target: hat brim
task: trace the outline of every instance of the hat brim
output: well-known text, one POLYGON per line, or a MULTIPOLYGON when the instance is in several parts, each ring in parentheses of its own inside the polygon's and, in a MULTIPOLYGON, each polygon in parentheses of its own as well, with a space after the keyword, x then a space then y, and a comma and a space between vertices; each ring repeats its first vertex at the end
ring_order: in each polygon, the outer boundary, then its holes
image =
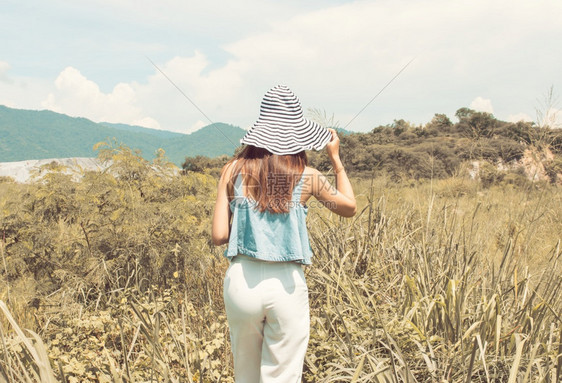
POLYGON ((315 122, 302 118, 289 126, 285 126, 281 124, 277 124, 271 121, 257 121, 240 141, 241 144, 251 145, 266 149, 274 154, 281 155, 286 155, 295 154, 305 150, 320 150, 324 148, 331 139, 331 132, 315 122))

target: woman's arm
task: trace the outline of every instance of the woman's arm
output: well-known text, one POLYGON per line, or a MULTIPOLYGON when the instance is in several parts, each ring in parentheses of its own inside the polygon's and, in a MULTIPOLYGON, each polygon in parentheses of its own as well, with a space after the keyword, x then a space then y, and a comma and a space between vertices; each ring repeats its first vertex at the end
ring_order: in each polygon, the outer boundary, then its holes
POLYGON ((229 242, 231 212, 229 204, 227 189, 228 183, 231 177, 231 164, 228 164, 223 167, 219 181, 217 193, 217 198, 214 211, 212 223, 212 241, 214 245, 219 246, 229 242))
POLYGON ((329 182, 326 177, 316 170, 313 171, 312 194, 325 206, 336 214, 346 217, 351 217, 355 215, 356 211, 356 201, 352 187, 339 156, 339 138, 335 129, 329 129, 332 134, 332 138, 326 147, 327 152, 333 167, 336 179, 336 187, 334 188, 329 182))

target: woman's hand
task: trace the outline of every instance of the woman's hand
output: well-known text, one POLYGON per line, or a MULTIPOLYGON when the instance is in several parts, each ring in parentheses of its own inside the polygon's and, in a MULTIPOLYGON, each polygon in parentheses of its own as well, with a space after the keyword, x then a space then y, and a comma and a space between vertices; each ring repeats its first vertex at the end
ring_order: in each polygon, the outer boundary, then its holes
POLYGON ((327 153, 330 159, 333 160, 338 158, 339 156, 339 150, 340 140, 335 129, 328 128, 332 135, 332 137, 329 143, 328 143, 326 147, 327 153))
POLYGON ((346 217, 352 217, 356 212, 356 202, 353 190, 342 163, 339 154, 340 140, 335 129, 328 129, 332 135, 331 141, 327 144, 326 149, 332 165, 335 176, 336 189, 335 190, 325 177, 317 169, 312 169, 313 178, 312 187, 312 194, 329 209, 339 215, 346 217))

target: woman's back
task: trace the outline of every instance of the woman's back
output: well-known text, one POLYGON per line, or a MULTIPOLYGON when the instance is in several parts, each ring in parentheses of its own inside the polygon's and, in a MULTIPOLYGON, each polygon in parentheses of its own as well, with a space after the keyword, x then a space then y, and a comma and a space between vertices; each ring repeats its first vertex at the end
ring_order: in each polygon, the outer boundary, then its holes
POLYGON ((229 260, 240 254, 267 261, 279 261, 283 262, 292 261, 304 264, 311 264, 312 251, 310 246, 306 224, 307 207, 301 203, 301 195, 306 179, 304 172, 299 176, 287 202, 289 211, 282 213, 274 213, 268 210, 260 211, 258 204, 245 187, 244 178, 249 179, 253 176, 245 174, 243 170, 234 176, 233 197, 229 203, 232 216, 232 221, 228 246, 224 254, 229 260))

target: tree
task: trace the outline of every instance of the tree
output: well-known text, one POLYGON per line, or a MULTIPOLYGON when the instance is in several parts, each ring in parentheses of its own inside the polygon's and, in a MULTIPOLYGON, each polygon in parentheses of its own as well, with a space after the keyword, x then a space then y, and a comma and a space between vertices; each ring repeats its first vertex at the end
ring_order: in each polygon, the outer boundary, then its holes
POLYGON ((453 125, 450 119, 444 114, 435 114, 431 121, 426 125, 429 126, 437 128, 441 131, 447 131, 453 125))
POLYGON ((484 137, 488 138, 493 136, 498 126, 498 122, 492 114, 484 112, 478 112, 472 111, 472 112, 464 114, 464 112, 460 114, 461 116, 458 125, 458 129, 466 136, 476 141, 484 137))
POLYGON ((475 111, 472 109, 464 107, 462 107, 455 112, 455 116, 461 121, 464 119, 469 118, 475 111))

